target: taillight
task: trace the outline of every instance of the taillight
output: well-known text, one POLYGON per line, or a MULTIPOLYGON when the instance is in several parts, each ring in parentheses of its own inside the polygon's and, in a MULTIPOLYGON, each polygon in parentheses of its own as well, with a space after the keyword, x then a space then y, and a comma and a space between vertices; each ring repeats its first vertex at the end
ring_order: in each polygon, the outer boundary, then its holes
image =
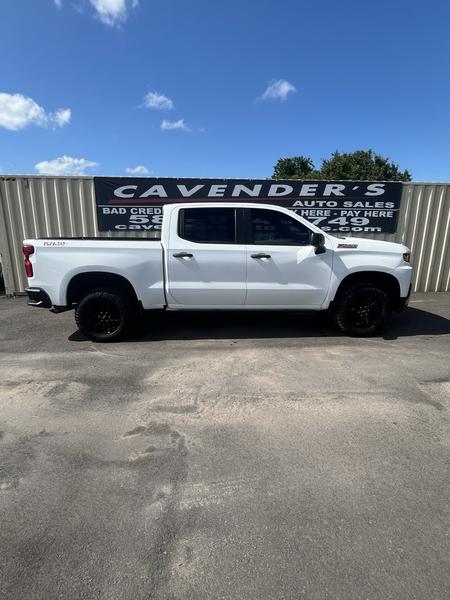
POLYGON ((24 245, 22 250, 23 250, 25 269, 27 277, 29 278, 33 277, 33 266, 30 260, 31 255, 35 252, 34 246, 30 245, 24 245))

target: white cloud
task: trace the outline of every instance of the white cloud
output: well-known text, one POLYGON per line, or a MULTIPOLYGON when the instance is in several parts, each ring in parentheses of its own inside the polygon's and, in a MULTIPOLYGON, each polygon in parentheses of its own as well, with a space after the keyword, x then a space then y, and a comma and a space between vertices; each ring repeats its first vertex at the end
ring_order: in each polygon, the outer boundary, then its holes
POLYGON ((71 119, 71 109, 60 109, 55 112, 56 113, 51 113, 50 118, 50 120, 56 124, 60 127, 62 127, 67 124, 70 123, 71 119))
POLYGON ((289 94, 297 91, 295 87, 291 83, 283 79, 279 80, 271 81, 261 97, 263 101, 264 100, 276 100, 285 101, 289 94))
POLYGON ((161 110, 170 110, 174 108, 174 104, 172 100, 166 96, 157 92, 148 92, 144 98, 144 105, 148 108, 153 108, 161 110))
POLYGON ((71 175, 78 176, 85 175, 85 171, 89 169, 93 169, 97 167, 98 163, 81 158, 75 158, 65 155, 49 161, 42 161, 36 164, 35 168, 38 173, 42 175, 52 175, 56 176, 61 175, 71 175))
POLYGON ((148 175, 150 172, 148 168, 142 165, 139 165, 135 167, 129 167, 125 169, 126 172, 131 175, 148 175))
MULTIPOLYGON (((112 27, 122 25, 127 19, 130 11, 139 8, 139 0, 77 0, 76 2, 72 2, 72 8, 82 14, 88 2, 94 10, 94 16, 104 24, 112 27)), ((53 0, 56 7, 60 9, 63 4, 63 0, 53 0)))
POLYGON ((164 119, 161 123, 160 128, 163 130, 178 130, 191 131, 184 121, 184 119, 181 119, 177 121, 171 121, 164 119))
POLYGON ((136 9, 139 4, 139 0, 132 0, 131 2, 128 0, 89 0, 94 9, 97 17, 101 22, 109 26, 118 26, 124 23, 128 16, 129 8, 136 9))
POLYGON ((28 125, 32 123, 39 125, 45 125, 47 117, 43 108, 30 98, 19 94, 0 93, 0 126, 12 130, 19 130, 24 128, 28 125))
POLYGON ((36 103, 32 98, 19 94, 0 93, 0 126, 13 131, 18 131, 32 124, 45 127, 51 125, 62 127, 71 121, 71 109, 60 109, 53 113, 46 113, 43 107, 36 103))

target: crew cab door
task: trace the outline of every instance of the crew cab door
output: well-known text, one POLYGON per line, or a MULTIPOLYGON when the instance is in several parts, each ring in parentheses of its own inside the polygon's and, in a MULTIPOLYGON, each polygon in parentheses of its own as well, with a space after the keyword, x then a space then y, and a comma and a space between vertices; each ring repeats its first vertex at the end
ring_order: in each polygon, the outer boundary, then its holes
POLYGON ((246 304, 257 307, 262 305, 276 307, 319 308, 326 297, 330 283, 333 257, 331 248, 327 248, 324 253, 316 254, 316 248, 311 245, 310 240, 312 230, 295 217, 275 209, 245 208, 245 216, 247 244, 247 291, 246 304))
POLYGON ((166 258, 167 278, 166 290, 168 297, 169 305, 200 307, 222 307, 244 305, 246 292, 246 256, 245 245, 240 243, 238 232, 238 215, 239 207, 203 207, 181 208, 173 212, 171 216, 169 239, 166 258))

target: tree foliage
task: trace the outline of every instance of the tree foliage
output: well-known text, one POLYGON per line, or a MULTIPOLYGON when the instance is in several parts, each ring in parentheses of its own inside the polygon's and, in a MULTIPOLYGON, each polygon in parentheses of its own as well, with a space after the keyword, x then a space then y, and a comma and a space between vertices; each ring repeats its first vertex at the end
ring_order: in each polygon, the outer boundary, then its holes
POLYGON ((280 179, 286 178, 303 179, 315 179, 316 170, 313 162, 310 157, 302 156, 296 156, 289 158, 283 158, 279 159, 274 167, 273 177, 280 179))
POLYGON ((411 181, 412 177, 408 170, 401 171, 398 166, 389 159, 380 155, 370 150, 360 150, 350 153, 343 153, 336 151, 327 159, 322 159, 321 169, 316 169, 312 159, 306 156, 298 156, 279 159, 274 167, 273 177, 278 179, 353 180, 384 181, 411 181))

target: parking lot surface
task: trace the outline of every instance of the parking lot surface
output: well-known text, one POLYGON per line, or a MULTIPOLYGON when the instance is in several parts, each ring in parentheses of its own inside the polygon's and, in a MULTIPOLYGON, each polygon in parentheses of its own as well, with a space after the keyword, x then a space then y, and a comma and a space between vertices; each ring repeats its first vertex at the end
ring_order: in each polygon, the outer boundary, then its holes
POLYGON ((395 318, 383 338, 354 339, 341 336, 320 317, 279 314, 170 314, 149 316, 142 337, 111 345, 94 345, 75 330, 72 313, 57 315, 27 307, 24 298, 0 298, 0 593, 2 600, 102 599, 377 600, 448 599, 448 543, 450 363, 450 294, 414 295, 409 309, 395 318))

